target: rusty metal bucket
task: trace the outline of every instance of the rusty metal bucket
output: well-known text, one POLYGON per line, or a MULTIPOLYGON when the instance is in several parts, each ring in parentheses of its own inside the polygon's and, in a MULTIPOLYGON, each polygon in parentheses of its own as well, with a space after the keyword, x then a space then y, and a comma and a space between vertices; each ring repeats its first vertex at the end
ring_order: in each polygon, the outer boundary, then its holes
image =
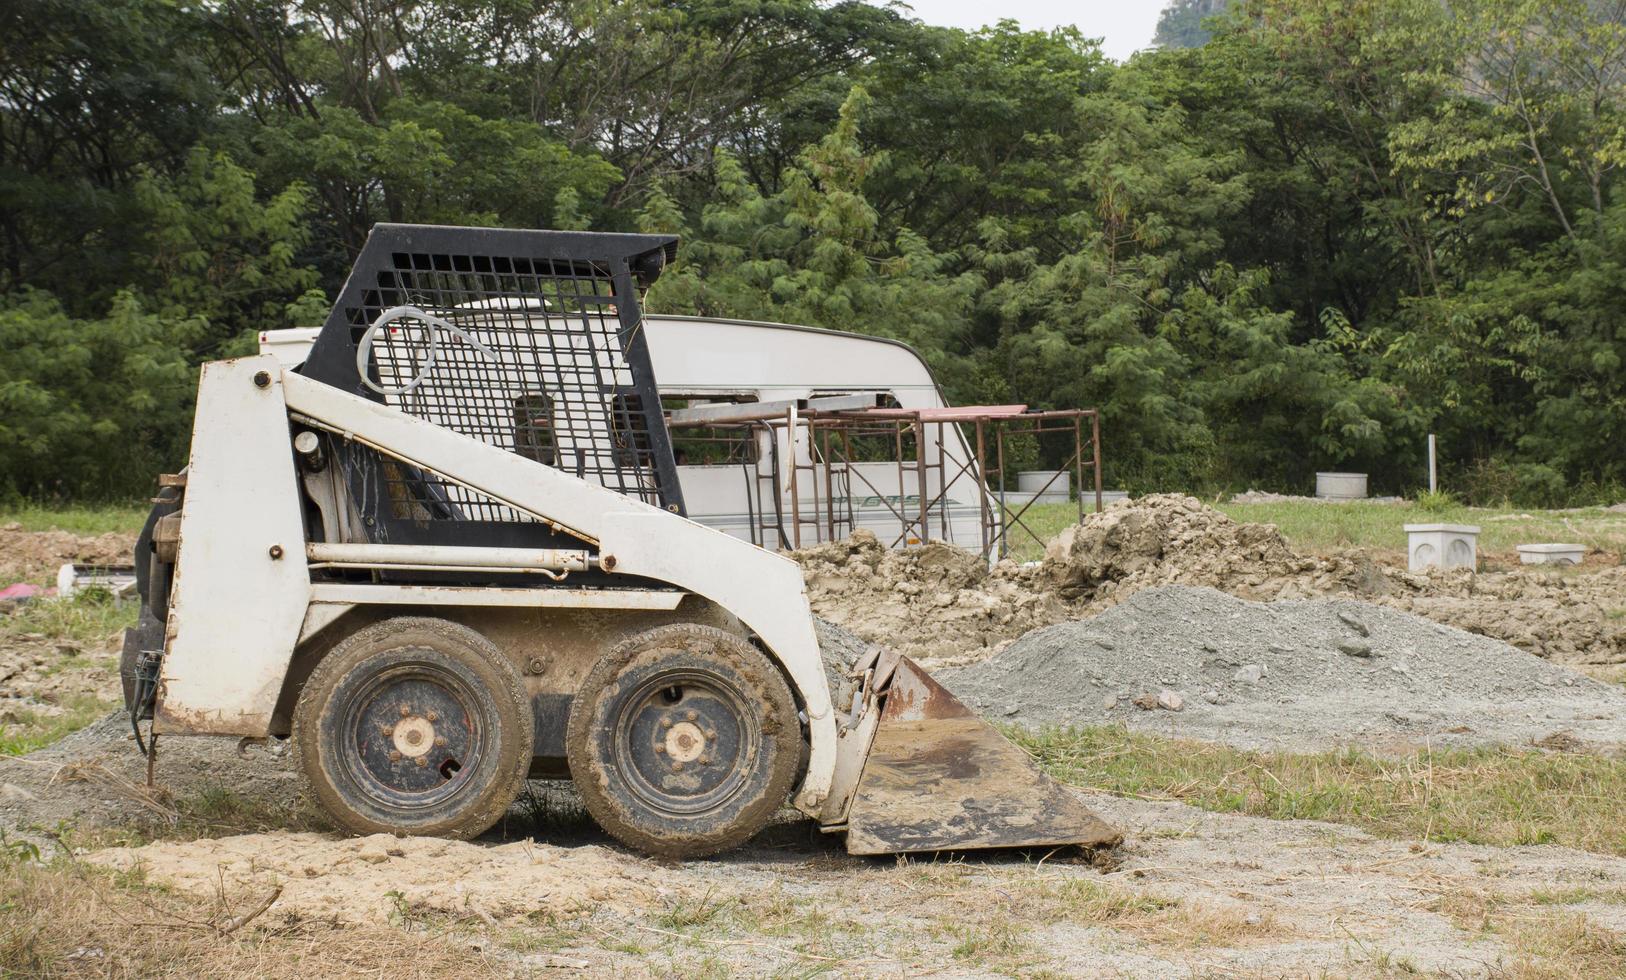
POLYGON ((995 848, 1029 848, 1062 846, 1105 847, 1118 843, 1122 836, 1060 784, 1039 770, 1029 756, 979 717, 909 658, 881 651, 859 667, 867 679, 869 709, 880 712, 873 719, 873 733, 854 784, 844 790, 852 801, 845 811, 848 852, 862 855, 995 848))

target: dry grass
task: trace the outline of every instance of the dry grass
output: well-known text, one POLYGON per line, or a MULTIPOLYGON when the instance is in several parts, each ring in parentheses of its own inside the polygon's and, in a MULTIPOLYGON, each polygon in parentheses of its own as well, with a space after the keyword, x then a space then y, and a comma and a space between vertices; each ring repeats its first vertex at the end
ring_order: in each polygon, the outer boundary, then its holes
POLYGON ((0 975, 40 977, 170 977, 208 978, 377 976, 386 962, 391 977, 468 976, 510 976, 512 965, 452 937, 380 927, 343 927, 323 921, 286 921, 274 908, 244 923, 268 895, 221 892, 208 900, 170 893, 134 875, 110 873, 61 856, 41 864, 10 850, 0 871, 0 975))
POLYGON ((1042 863, 1004 875, 990 875, 987 868, 956 859, 924 863, 904 862, 893 878, 903 896, 889 912, 899 915, 928 908, 935 914, 927 929, 930 936, 949 947, 950 957, 957 962, 1011 975, 1040 975, 1056 965, 1046 951, 1047 938, 1033 933, 1059 926, 1097 927, 1147 945, 1154 955, 1182 957, 1195 950, 1238 947, 1290 940, 1295 934, 1266 910, 1256 911, 1239 904, 1175 898, 1047 868, 1042 863))
POLYGON ((1494 975, 1517 980, 1560 980, 1621 976, 1626 970, 1626 937, 1600 926, 1583 914, 1569 909, 1554 909, 1541 892, 1521 897, 1486 890, 1464 890, 1447 893, 1436 900, 1433 910, 1447 917, 1459 929, 1500 941, 1509 951, 1503 962, 1495 966, 1494 975))
POLYGON ((1626 856, 1626 762, 1584 753, 1553 753, 1502 748, 1416 752, 1392 759, 1350 750, 1305 755, 1244 751, 1220 745, 1177 740, 1110 727, 1029 732, 1013 728, 1007 733, 1036 756, 1050 773, 1072 784, 1126 796, 1178 800, 1211 810, 1282 819, 1309 819, 1351 824, 1381 836, 1443 842, 1460 841, 1501 846, 1555 844, 1626 856))
POLYGON ((1170 898, 1081 878, 1037 878, 1022 883, 1021 892, 1037 921, 1098 924, 1158 945, 1181 949, 1242 946, 1261 941, 1275 941, 1287 938, 1292 934, 1267 911, 1254 911, 1237 904, 1220 905, 1170 898))

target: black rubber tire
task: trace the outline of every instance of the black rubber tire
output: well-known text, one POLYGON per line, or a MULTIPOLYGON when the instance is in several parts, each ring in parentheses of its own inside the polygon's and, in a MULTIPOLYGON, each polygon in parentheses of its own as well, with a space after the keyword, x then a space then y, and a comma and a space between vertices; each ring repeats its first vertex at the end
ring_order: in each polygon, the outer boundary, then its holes
POLYGON ((469 839, 495 825, 521 791, 531 762, 534 728, 529 701, 518 669, 484 636, 462 625, 434 618, 403 617, 378 622, 344 639, 314 668, 294 708, 294 737, 304 772, 320 805, 342 828, 355 834, 395 833, 469 839), (401 737, 415 739, 408 747, 393 736, 405 723, 401 737))
POLYGON ((603 829, 632 848, 660 858, 691 858, 713 854, 741 844, 763 828, 787 798, 804 764, 803 738, 791 692, 781 673, 765 654, 730 632, 694 624, 673 624, 630 636, 598 661, 574 696, 567 727, 566 750, 572 776, 586 807, 603 829), (705 737, 674 751, 672 739, 685 733, 684 719, 705 737), (685 766, 677 757, 697 743, 699 755, 685 766))

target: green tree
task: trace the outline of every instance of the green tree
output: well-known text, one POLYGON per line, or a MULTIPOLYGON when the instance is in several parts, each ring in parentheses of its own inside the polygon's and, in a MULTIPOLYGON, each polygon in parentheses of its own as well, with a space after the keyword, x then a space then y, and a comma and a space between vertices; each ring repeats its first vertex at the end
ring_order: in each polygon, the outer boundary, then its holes
POLYGON ((73 319, 51 295, 25 290, 0 301, 0 493, 34 496, 134 495, 150 488, 154 473, 183 459, 190 423, 188 408, 194 395, 196 368, 188 353, 206 328, 201 319, 174 319, 146 311, 132 293, 119 293, 105 317, 73 319))
MULTIPOLYGON (((656 283, 649 300, 651 309, 802 323, 880 335, 911 342, 952 385, 961 384, 966 327, 978 279, 971 274, 950 275, 952 257, 933 253, 925 239, 905 228, 889 235, 865 195, 866 181, 886 162, 884 157, 865 154, 859 146, 859 120, 870 100, 864 89, 854 88, 843 106, 837 126, 817 144, 808 148, 782 178, 782 190, 768 197, 760 193, 729 154, 718 152, 716 202, 706 207, 680 250, 678 263, 656 283)), ((670 198, 656 193, 643 211, 642 226, 648 230, 686 231, 670 198)))
POLYGON ((1205 22, 1210 18, 1224 13, 1229 5, 1228 0, 1170 0, 1160 13, 1153 40, 1155 46, 1162 49, 1171 49, 1199 47, 1208 42, 1211 36, 1205 22))

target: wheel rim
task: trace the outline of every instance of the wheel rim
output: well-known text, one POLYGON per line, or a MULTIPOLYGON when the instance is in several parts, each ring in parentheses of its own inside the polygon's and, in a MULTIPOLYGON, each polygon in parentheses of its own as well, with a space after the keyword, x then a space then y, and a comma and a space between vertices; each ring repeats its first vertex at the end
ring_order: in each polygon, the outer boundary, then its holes
POLYGON ((615 741, 615 760, 629 791, 648 807, 675 815, 694 816, 722 808, 746 787, 760 746, 760 736, 746 701, 735 686, 719 675, 697 670, 666 672, 647 679, 618 702, 609 726, 615 741))
POLYGON ((347 698, 340 713, 341 734, 339 768, 346 780, 371 802, 393 810, 412 811, 441 805, 465 791, 485 754, 489 726, 478 711, 474 691, 466 681, 436 664, 411 660, 380 671, 347 698))

